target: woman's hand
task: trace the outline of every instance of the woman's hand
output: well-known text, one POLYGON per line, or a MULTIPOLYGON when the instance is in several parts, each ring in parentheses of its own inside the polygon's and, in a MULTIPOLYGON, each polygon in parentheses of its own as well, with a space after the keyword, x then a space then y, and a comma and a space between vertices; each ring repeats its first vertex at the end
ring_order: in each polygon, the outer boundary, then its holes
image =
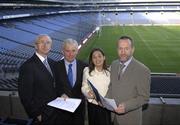
POLYGON ((93 99, 95 98, 94 94, 92 90, 91 89, 88 93, 88 98, 93 99))

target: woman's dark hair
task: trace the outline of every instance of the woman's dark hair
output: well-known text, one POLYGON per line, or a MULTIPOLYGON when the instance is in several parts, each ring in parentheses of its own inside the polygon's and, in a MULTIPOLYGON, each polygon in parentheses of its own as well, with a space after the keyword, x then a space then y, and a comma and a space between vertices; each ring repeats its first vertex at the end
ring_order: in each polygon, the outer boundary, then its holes
MULTIPOLYGON (((105 55, 102 49, 98 48, 94 48, 91 52, 89 56, 89 73, 91 76, 91 72, 95 69, 95 65, 94 65, 92 60, 93 54, 94 52, 99 51, 104 57, 105 55)), ((105 71, 109 71, 108 67, 106 63, 106 58, 103 63, 103 69, 107 75, 107 72, 105 71)))

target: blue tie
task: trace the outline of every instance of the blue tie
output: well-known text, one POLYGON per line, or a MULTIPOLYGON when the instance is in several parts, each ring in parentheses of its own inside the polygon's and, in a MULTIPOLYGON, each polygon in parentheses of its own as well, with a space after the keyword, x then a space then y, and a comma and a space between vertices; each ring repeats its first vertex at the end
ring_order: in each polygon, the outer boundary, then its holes
POLYGON ((69 82, 71 86, 72 88, 73 86, 73 75, 72 68, 72 64, 69 64, 68 72, 68 76, 69 82))

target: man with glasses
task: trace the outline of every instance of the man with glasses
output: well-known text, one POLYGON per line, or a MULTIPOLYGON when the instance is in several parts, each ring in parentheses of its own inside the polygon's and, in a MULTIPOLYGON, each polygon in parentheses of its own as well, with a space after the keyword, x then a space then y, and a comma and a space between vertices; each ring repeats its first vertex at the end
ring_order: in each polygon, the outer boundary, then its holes
POLYGON ((47 35, 42 34, 37 37, 35 41, 35 47, 36 51, 33 56, 29 59, 20 67, 19 78, 18 90, 21 101, 29 117, 33 119, 34 120, 34 124, 53 125, 57 124, 56 121, 56 113, 55 109, 49 106, 46 104, 56 98, 55 83, 54 76, 55 76, 54 72, 54 68, 55 62, 51 59, 47 57, 49 52, 50 52, 52 44, 52 42, 51 38, 47 35))

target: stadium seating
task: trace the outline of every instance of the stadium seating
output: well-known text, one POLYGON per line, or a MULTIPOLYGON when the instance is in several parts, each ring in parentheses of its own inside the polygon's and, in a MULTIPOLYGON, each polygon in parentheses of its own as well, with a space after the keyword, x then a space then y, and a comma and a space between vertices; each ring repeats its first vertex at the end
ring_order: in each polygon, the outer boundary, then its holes
POLYGON ((180 87, 179 80, 180 82, 180 77, 174 76, 152 76, 151 79, 151 96, 154 97, 167 97, 176 98, 180 98, 180 87))
POLYGON ((1 78, 0 81, 0 91, 17 91, 18 83, 17 78, 8 79, 4 78, 1 78))
POLYGON ((9 118, 0 118, 0 125, 32 125, 32 119, 23 119, 11 118, 7 117, 9 118))
POLYGON ((157 25, 176 24, 180 24, 180 15, 177 11, 177 13, 171 12, 117 12, 115 13, 104 13, 100 15, 101 17, 101 24, 104 25, 157 25))
MULTIPOLYGON (((4 20, 0 22, 0 28, 1 32, 0 37, 0 42, 2 43, 0 46, 0 59, 1 57, 0 64, 1 64, 0 69, 0 73, 11 73, 18 72, 18 69, 21 64, 30 57, 31 57, 34 51, 34 41, 35 37, 39 34, 46 34, 50 35, 53 40, 53 44, 52 49, 49 55, 55 60, 58 60, 62 58, 62 55, 60 51, 63 43, 63 39, 70 38, 76 39, 80 43, 85 39, 87 35, 93 31, 96 27, 98 25, 140 25, 138 24, 144 25, 148 24, 149 25, 159 24, 180 23, 180 13, 168 12, 119 12, 89 13, 74 13, 62 14, 50 15, 46 15, 44 13, 54 11, 60 11, 62 8, 48 8, 39 8, 17 9, 11 10, 13 9, 6 9, 1 11, 0 16, 17 14, 28 13, 34 14, 40 13, 45 15, 33 16, 26 18, 20 18, 8 20, 4 20), (163 17, 158 19, 157 17, 163 17)), ((130 7, 126 6, 122 6, 121 9, 125 9, 128 10, 132 9, 136 10, 141 9, 147 9, 145 6, 136 6, 130 7)), ((148 9, 159 9, 163 6, 148 6, 148 9)), ((166 9, 177 8, 177 6, 174 7, 170 6, 165 6, 166 9)))
POLYGON ((23 19, 16 19, 8 21, 4 21, 0 23, 0 28, 1 32, 0 37, 0 41, 2 44, 0 45, 1 49, 0 57, 2 57, 1 61, 0 62, 1 66, 0 68, 3 73, 16 72, 17 72, 20 65, 26 60, 30 57, 31 57, 34 51, 34 41, 35 37, 39 34, 48 34, 53 40, 52 50, 49 55, 55 60, 58 60, 62 58, 62 55, 60 50, 62 45, 63 40, 67 38, 71 38, 75 39, 79 42, 83 42, 82 41, 91 31, 95 29, 96 25, 95 26, 94 22, 95 18, 93 14, 88 15, 93 18, 89 20, 86 19, 87 15, 77 14, 72 14, 74 15, 69 14, 65 15, 60 15, 52 16, 40 17, 42 16, 23 19))
MULTIPOLYGON (((151 97, 172 97, 177 98, 175 97, 180 97, 180 87, 179 80, 180 82, 180 77, 172 76, 151 76, 151 97)), ((0 91, 5 90, 3 91, 8 91, 12 90, 13 91, 17 91, 18 83, 17 78, 5 79, 7 78, 1 78, 0 81, 0 91)))
MULTIPOLYGON (((131 6, 122 4, 115 4, 113 3, 109 6, 107 6, 107 1, 94 7, 90 3, 90 7, 85 4, 78 5, 81 7, 73 7, 74 4, 69 7, 62 8, 62 6, 56 7, 26 7, 18 8, 20 7, 10 8, 1 8, 0 15, 0 74, 2 74, 0 77, 0 90, 3 94, 0 97, 2 102, 1 106, 3 107, 0 113, 2 115, 11 116, 13 115, 19 118, 26 116, 19 99, 18 94, 16 95, 18 87, 18 80, 17 75, 10 77, 5 76, 4 74, 8 74, 18 73, 19 66, 30 57, 31 57, 34 52, 34 41, 35 37, 39 34, 48 34, 53 40, 53 44, 52 49, 49 55, 52 59, 56 60, 60 60, 63 56, 60 51, 63 43, 63 39, 70 38, 76 39, 80 44, 97 26, 106 25, 153 25, 180 24, 180 12, 175 12, 179 7, 179 3, 175 6, 165 5, 152 5, 144 6, 135 5, 131 6), (4 92, 8 93, 7 96, 3 96, 4 92), (70 11, 75 10, 76 8, 77 12, 67 12, 70 11), (168 10, 173 10, 172 12, 168 10)), ((180 84, 179 86, 180 77, 170 76, 151 76, 151 97, 156 98, 159 102, 159 97, 163 97, 178 98, 180 97, 180 84)), ((0 118, 0 124, 16 124, 14 123, 30 124, 31 120, 18 119, 8 118, 0 118)), ((147 120, 148 125, 151 125, 152 121, 151 117, 154 112, 148 113, 154 110, 150 110, 145 117, 148 116, 149 120, 147 120)), ((160 111, 158 118, 161 117, 162 112, 160 111)), ((155 107, 156 111, 160 108, 155 107)), ((163 105, 160 109, 164 109, 163 105)), ((152 104, 149 109, 152 109, 152 104)), ((170 115, 175 113, 173 111, 170 115)), ((75 0, 69 0, 73 2, 75 0)), ((159 123, 161 124, 161 120, 159 123)))

